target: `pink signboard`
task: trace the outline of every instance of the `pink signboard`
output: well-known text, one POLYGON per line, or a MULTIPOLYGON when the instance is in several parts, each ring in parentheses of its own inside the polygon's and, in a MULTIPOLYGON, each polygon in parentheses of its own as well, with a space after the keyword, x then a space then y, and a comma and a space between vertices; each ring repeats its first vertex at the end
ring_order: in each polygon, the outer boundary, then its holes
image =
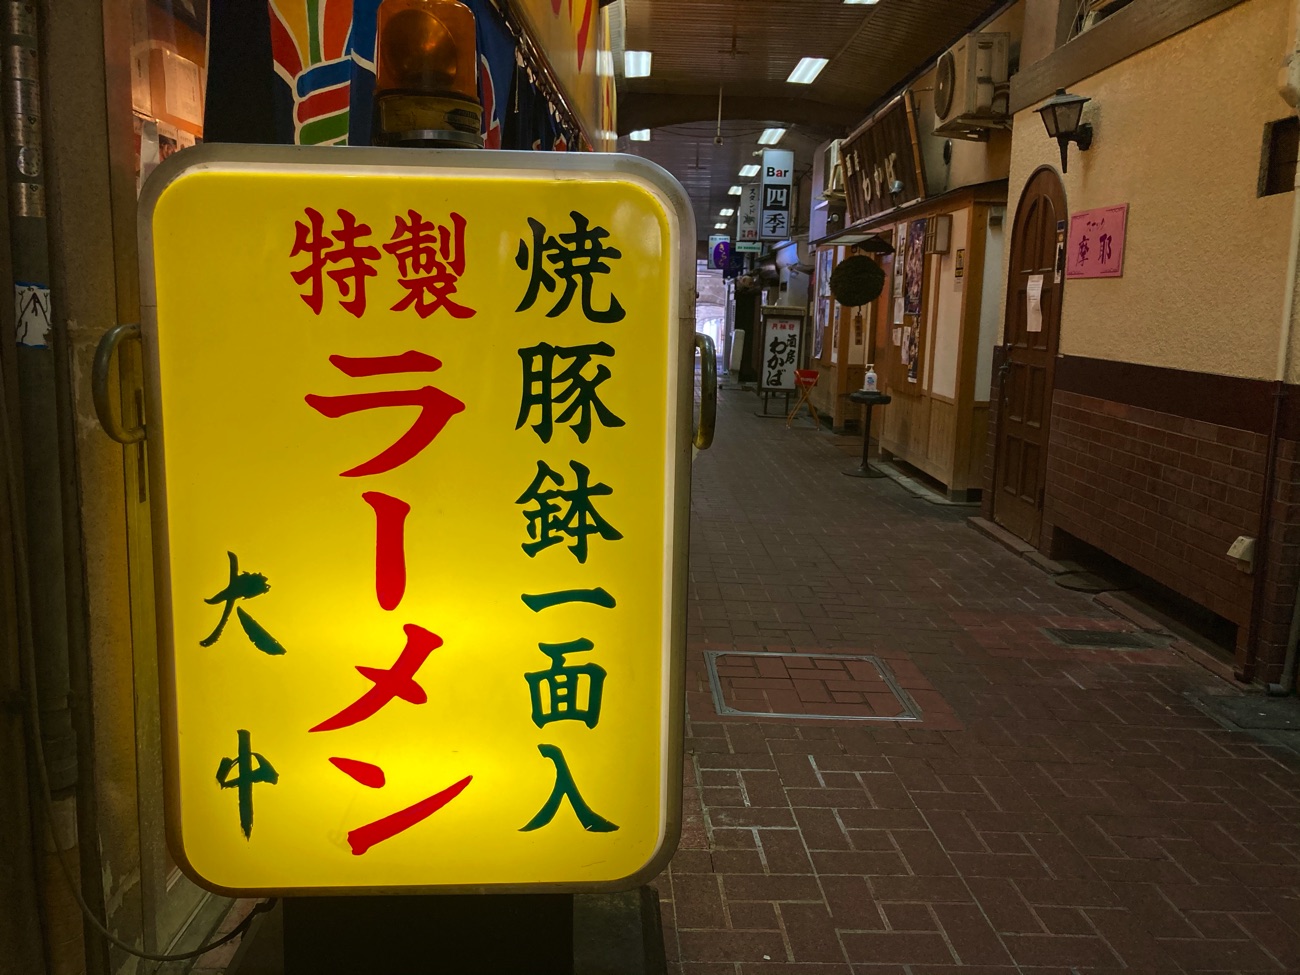
POLYGON ((1077 212, 1071 215, 1066 262, 1066 278, 1071 278, 1122 277, 1126 221, 1128 204, 1077 212))

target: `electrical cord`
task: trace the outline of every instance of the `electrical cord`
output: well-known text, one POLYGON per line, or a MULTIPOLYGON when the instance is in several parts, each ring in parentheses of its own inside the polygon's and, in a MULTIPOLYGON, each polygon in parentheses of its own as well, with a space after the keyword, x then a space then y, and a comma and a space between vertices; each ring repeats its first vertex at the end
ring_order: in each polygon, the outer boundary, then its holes
MULTIPOLYGON (((36 677, 37 673, 25 533, 18 525, 11 534, 16 569, 20 663, 27 686, 25 717, 27 721, 40 789, 40 804, 53 840, 56 819, 40 728, 36 677)), ((226 944, 245 933, 257 915, 272 910, 277 902, 276 898, 260 902, 231 932, 194 950, 180 953, 153 953, 141 951, 112 934, 91 909, 72 873, 63 852, 56 840, 53 844, 60 871, 86 920, 111 944, 130 955, 146 960, 159 962, 182 961, 197 957, 226 944)), ((16 523, 21 514, 18 478, 12 451, 13 432, 3 374, 0 369, 0 430, 3 434, 5 478, 10 510, 16 523)))

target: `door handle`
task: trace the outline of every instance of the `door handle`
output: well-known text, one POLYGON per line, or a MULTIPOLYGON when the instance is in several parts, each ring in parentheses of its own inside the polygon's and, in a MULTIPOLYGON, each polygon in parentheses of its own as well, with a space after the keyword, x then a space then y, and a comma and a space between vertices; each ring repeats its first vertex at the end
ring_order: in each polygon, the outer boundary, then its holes
POLYGON ((999 376, 1000 380, 1004 380, 1011 369, 1011 346, 1004 346, 1002 350, 1003 352, 1002 362, 999 368, 999 376))
POLYGON ((122 444, 133 444, 142 442, 146 437, 146 429, 142 424, 128 429, 124 428, 110 403, 109 382, 110 369, 119 345, 124 341, 140 341, 140 325, 136 323, 117 324, 104 334, 97 347, 92 370, 92 397, 95 410, 101 426, 110 438, 122 444))
POLYGON ((696 331, 694 338, 694 347, 700 350, 701 364, 701 401, 699 418, 694 427, 692 440, 694 447, 700 450, 706 449, 713 443, 716 417, 717 395, 717 361, 715 344, 708 335, 696 331))

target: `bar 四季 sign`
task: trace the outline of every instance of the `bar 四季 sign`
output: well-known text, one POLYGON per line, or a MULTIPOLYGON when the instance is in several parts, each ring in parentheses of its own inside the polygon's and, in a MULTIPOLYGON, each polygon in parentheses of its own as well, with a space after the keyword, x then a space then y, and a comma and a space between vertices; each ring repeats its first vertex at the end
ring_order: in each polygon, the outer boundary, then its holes
POLYGON ((762 156, 760 215, 759 226, 761 240, 784 240, 791 234, 790 219, 793 206, 793 152, 789 150, 764 149, 762 156))

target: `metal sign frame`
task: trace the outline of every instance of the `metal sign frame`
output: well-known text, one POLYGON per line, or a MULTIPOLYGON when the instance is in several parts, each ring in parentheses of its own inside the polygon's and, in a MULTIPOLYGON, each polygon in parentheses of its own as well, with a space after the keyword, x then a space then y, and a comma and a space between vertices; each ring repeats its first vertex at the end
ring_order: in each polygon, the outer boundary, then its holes
POLYGON ((140 251, 142 328, 153 552, 155 569, 166 825, 169 847, 183 871, 202 886, 229 896, 322 894, 575 892, 628 889, 645 883, 665 869, 680 836, 684 714, 687 556, 689 525, 694 361, 695 227, 691 204, 680 184, 661 168, 639 157, 617 154, 573 154, 467 150, 206 145, 180 152, 162 163, 146 183, 139 202, 138 241, 140 251), (552 174, 555 180, 630 182, 653 195, 678 238, 676 251, 668 254, 673 282, 668 299, 667 361, 676 372, 676 389, 668 392, 670 408, 663 445, 665 473, 664 544, 672 556, 664 559, 664 645, 659 652, 665 665, 659 695, 661 808, 657 850, 634 874, 611 881, 501 884, 223 888, 206 879, 187 860, 180 830, 178 712, 173 623, 174 600, 170 577, 172 535, 167 506, 167 449, 159 341, 158 291, 155 273, 154 213, 167 189, 189 174, 204 172, 333 174, 395 176, 414 173, 483 178, 527 170, 552 174))
POLYGON ((765 241, 780 241, 788 239, 793 233, 792 222, 796 209, 793 174, 794 154, 792 150, 765 148, 762 154, 762 166, 758 205, 759 213, 759 239, 765 241), (769 216, 785 213, 785 223, 781 232, 769 231, 766 226, 769 216), (772 174, 772 169, 778 169, 783 175, 772 174))
MULTIPOLYGON (((762 306, 760 314, 760 325, 762 337, 762 348, 766 349, 768 339, 770 322, 777 320, 793 321, 798 323, 795 330, 796 348, 793 369, 803 368, 804 350, 804 334, 807 324, 807 311, 797 306, 776 306, 762 306)), ((793 382, 790 387, 767 386, 764 379, 765 373, 760 360, 760 365, 757 391, 761 394, 783 394, 787 396, 795 392, 797 387, 793 382)))

